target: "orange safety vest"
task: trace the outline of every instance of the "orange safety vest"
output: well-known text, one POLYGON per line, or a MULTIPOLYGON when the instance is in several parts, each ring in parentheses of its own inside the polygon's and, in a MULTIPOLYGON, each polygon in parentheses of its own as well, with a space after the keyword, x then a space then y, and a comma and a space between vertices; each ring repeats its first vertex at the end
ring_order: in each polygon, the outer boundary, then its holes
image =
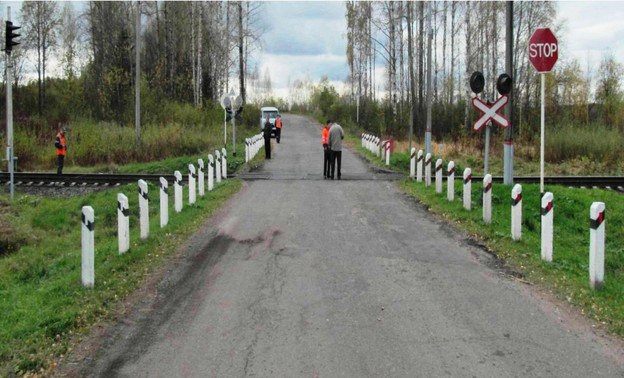
POLYGON ((277 118, 276 123, 276 127, 280 129, 282 128, 282 126, 281 117, 279 118, 277 118))
POLYGON ((328 144, 329 129, 328 127, 324 127, 322 131, 322 143, 323 145, 328 144))
POLYGON ((64 146, 61 148, 57 148, 57 155, 66 155, 66 149, 65 144, 66 146, 66 140, 64 136, 63 136, 60 131, 58 134, 57 132, 56 138, 59 138, 61 146, 62 145, 64 146))

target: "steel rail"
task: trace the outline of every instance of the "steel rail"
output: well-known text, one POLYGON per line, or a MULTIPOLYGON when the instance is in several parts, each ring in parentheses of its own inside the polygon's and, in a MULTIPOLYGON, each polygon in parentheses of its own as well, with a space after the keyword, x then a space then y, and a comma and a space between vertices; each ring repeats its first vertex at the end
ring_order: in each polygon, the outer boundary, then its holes
MULTIPOLYGON (((92 185, 96 186, 105 185, 109 186, 122 185, 130 183, 136 183, 139 179, 158 184, 161 176, 169 182, 173 183, 175 179, 173 174, 135 174, 131 173, 125 174, 95 173, 68 173, 60 175, 53 173, 23 172, 16 172, 14 178, 16 185, 46 185, 57 184, 74 186, 79 185, 92 185)), ((574 187, 593 187, 618 189, 624 186, 624 176, 546 176, 545 185, 558 185, 574 187)), ((518 176, 513 178, 515 183, 539 183, 539 176, 518 176)), ((401 177, 394 172, 389 171, 384 173, 378 172, 374 175, 376 180, 383 180, 387 174, 387 179, 395 180, 401 177)), ((256 177, 252 174, 241 174, 241 178, 250 180, 267 179, 280 179, 279 174, 274 177, 256 177)), ((0 184, 7 184, 10 180, 8 172, 0 172, 0 184)), ((493 182, 503 182, 503 176, 493 176, 493 182)), ((482 180, 483 176, 473 176, 472 180, 476 182, 482 180)), ((189 175, 183 175, 183 183, 187 183, 189 175)), ((228 175, 228 177, 235 177, 235 175, 228 175)), ((457 179, 461 177, 456 175, 457 179)))

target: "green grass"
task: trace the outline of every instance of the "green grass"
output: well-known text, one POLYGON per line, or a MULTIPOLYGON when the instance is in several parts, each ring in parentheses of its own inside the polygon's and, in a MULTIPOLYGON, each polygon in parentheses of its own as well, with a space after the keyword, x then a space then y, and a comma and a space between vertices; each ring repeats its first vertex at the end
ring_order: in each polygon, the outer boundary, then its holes
MULTIPOLYGON (((164 118, 145 117, 140 129, 140 149, 136 148, 136 132, 133 124, 121 124, 114 122, 98 122, 91 119, 77 119, 71 121, 66 137, 68 146, 64 169, 68 172, 85 167, 95 167, 108 170, 130 163, 143 163, 171 158, 177 156, 200 154, 212 146, 223 147, 223 110, 219 108, 195 108, 187 104, 167 103, 159 111, 164 118)), ((18 169, 26 171, 49 171, 55 169, 57 160, 54 139, 58 128, 54 122, 33 117, 23 117, 16 120, 15 127, 15 156, 19 157, 18 169)), ((243 119, 236 124, 238 140, 242 142, 244 137, 258 134, 258 119, 259 109, 248 103, 243 114, 243 119)), ((231 141, 231 124, 227 123, 227 139, 231 141)))
MULTIPOLYGON (((174 255, 182 243, 241 186, 240 180, 224 180, 204 197, 198 197, 196 204, 189 206, 185 187, 183 211, 179 214, 173 211, 173 199, 170 195, 169 224, 162 230, 159 225, 159 213, 158 186, 149 183, 150 203, 150 238, 140 241, 138 223, 138 184, 130 184, 115 189, 72 198, 48 198, 17 194, 13 203, 9 202, 7 195, 0 195, 1 220, 3 224, 10 224, 15 234, 22 238, 16 246, 16 252, 4 255, 0 260, 0 375, 5 376, 50 369, 55 359, 71 350, 75 335, 86 335, 94 322, 109 318, 117 311, 117 303, 142 284, 147 276, 174 255), (86 205, 93 206, 95 213, 95 288, 84 289, 80 283, 80 241, 81 208, 86 205), (117 248, 117 195, 120 191, 128 196, 130 204, 130 252, 120 256, 117 248)), ((171 172, 175 169, 186 172, 188 163, 197 161, 195 156, 174 158, 158 162, 120 167, 119 172, 171 172)), ((228 163, 231 173, 244 163, 244 145, 240 144, 237 158, 230 157, 228 163)), ((263 159, 261 153, 251 163, 256 164, 263 159)))
POLYGON ((624 337, 624 244, 624 197, 616 192, 594 189, 582 189, 553 186, 545 189, 554 193, 554 251, 552 264, 541 261, 541 238, 540 193, 538 184, 523 184, 523 225, 521 241, 513 241, 510 234, 511 198, 511 187, 498 184, 493 186, 492 199, 492 224, 486 225, 482 220, 482 208, 480 202, 482 183, 473 181, 472 196, 472 211, 463 209, 462 198, 462 180, 455 181, 455 202, 449 202, 446 197, 446 183, 442 194, 435 193, 435 185, 426 188, 424 184, 405 179, 400 187, 429 207, 432 212, 441 215, 460 229, 477 238, 511 268, 524 275, 527 280, 550 290, 560 298, 577 306, 590 318, 606 325, 609 331, 624 337), (598 291, 590 291, 588 270, 589 260, 589 208, 594 201, 605 202, 607 211, 606 226, 605 287, 598 291))
MULTIPOLYGON (((481 194, 482 182, 472 182, 472 211, 464 210, 462 202, 463 180, 455 180, 455 201, 449 202, 446 197, 446 183, 441 194, 435 193, 435 184, 428 188, 414 180, 405 180, 400 184, 401 188, 427 206, 430 211, 441 216, 461 230, 476 238, 510 268, 528 280, 553 293, 560 299, 576 306, 591 319, 606 327, 608 331, 624 337, 624 196, 616 192, 597 189, 570 188, 559 186, 545 187, 554 194, 554 220, 553 263, 548 263, 541 261, 541 198, 538 184, 523 184, 523 225, 521 241, 512 241, 510 232, 511 202, 511 187, 500 184, 493 184, 492 201, 492 224, 486 225, 482 220, 481 194), (605 202, 607 215, 606 222, 605 284, 602 290, 594 291, 589 288, 589 212, 591 204, 596 201, 605 202)), ((384 162, 362 147, 360 136, 347 135, 347 140, 355 149, 377 166, 386 167, 384 162)), ((391 155, 390 169, 409 174, 409 157, 405 153, 391 155)), ((469 161, 469 157, 456 161, 456 177, 461 175, 465 167, 461 162, 469 161)))

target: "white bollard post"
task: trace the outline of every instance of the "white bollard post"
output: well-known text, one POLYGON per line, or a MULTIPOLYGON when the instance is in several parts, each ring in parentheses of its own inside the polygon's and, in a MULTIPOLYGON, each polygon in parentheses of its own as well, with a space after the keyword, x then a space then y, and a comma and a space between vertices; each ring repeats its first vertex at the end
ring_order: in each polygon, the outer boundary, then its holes
POLYGON ((423 180, 423 150, 419 150, 417 156, 417 182, 422 182, 423 180))
POLYGON ((216 182, 218 185, 221 181, 221 172, 222 174, 221 167, 221 155, 219 151, 217 150, 215 150, 215 161, 216 165, 215 166, 216 182))
POLYGON ((139 189, 139 205, 140 227, 140 239, 147 239, 149 236, 149 211, 148 192, 148 188, 147 183, 142 179, 138 181, 139 189))
POLYGON ((385 162, 386 166, 389 166, 390 164, 390 143, 388 142, 386 142, 385 149, 385 162))
POLYGON ((118 218, 118 250, 119 254, 123 254, 129 250, 130 243, 129 238, 129 202, 127 196, 119 192, 117 197, 118 203, 118 212, 117 210, 118 218))
POLYGON ((177 214, 181 212, 183 207, 182 190, 182 176, 180 172, 175 170, 174 175, 175 179, 174 184, 174 208, 177 214))
POLYGON ((425 159, 425 181, 426 187, 432 186, 431 185, 431 154, 427 152, 425 159))
POLYGON ((471 169, 467 167, 464 171, 463 176, 463 207, 467 210, 471 210, 471 169))
POLYGON ((381 148, 380 143, 381 139, 379 137, 375 137, 374 139, 373 152, 377 157, 380 157, 381 152, 381 148))
POLYGON ((415 173, 416 167, 416 149, 414 148, 412 148, 410 154, 410 173, 409 177, 412 179, 415 179, 415 177, 416 171, 415 173))
POLYGON ((82 209, 81 244, 81 279, 83 287, 92 288, 94 285, 94 209, 90 206, 83 206, 82 209))
POLYGON ((547 192, 542 196, 541 205, 541 257, 543 261, 552 262, 553 254, 553 245, 554 223, 554 196, 552 192, 547 192))
POLYGON ((213 190, 214 182, 214 159, 212 154, 209 154, 208 157, 208 173, 207 171, 208 177, 208 191, 212 191, 213 190))
POLYGON ((165 227, 168 223, 168 183, 166 179, 160 176, 160 226, 161 228, 165 227))
POLYGON ((589 263, 590 287, 594 290, 602 288, 604 281, 605 237, 605 202, 594 202, 590 209, 590 253, 589 263))
POLYGON ((491 224, 492 204, 491 206, 492 198, 492 178, 491 174, 486 174, 483 180, 483 220, 485 224, 491 224))
POLYGON ((205 183, 204 166, 204 162, 202 158, 198 159, 198 189, 199 195, 203 197, 205 194, 205 183))
POLYGON ((521 240, 522 228, 522 187, 520 184, 516 184, 513 188, 511 192, 511 233, 512 239, 517 241, 521 240))
POLYGON ((447 168, 448 172, 447 181, 447 197, 448 201, 454 201, 454 184, 455 178, 454 161, 450 161, 447 168))
POLYGON ((361 140, 361 144, 364 149, 365 146, 365 133, 362 133, 361 140))
POLYGON ((435 168, 436 186, 436 193, 442 193, 442 159, 438 159, 436 162, 435 168))
POLYGON ((221 161, 222 171, 222 179, 227 179, 227 152, 225 148, 222 148, 222 157, 221 161))
POLYGON ((249 158, 249 141, 246 137, 245 142, 245 163, 248 163, 250 159, 249 158))
POLYGON ((380 155, 381 160, 385 160, 385 142, 387 141, 382 141, 381 144, 381 157, 380 155))
POLYGON ((194 204, 196 201, 196 173, 195 168, 193 164, 189 164, 188 168, 189 168, 188 182, 189 194, 188 198, 189 204, 194 204))

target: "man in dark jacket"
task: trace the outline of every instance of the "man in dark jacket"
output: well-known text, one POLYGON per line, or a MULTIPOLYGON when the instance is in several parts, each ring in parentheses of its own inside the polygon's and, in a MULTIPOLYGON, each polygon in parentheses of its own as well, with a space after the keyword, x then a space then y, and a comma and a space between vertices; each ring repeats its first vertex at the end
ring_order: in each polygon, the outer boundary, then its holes
POLYGON ((265 122, 263 131, 265 144, 265 158, 270 160, 271 156, 271 141, 272 125, 269 120, 269 117, 266 117, 266 122, 265 122))

